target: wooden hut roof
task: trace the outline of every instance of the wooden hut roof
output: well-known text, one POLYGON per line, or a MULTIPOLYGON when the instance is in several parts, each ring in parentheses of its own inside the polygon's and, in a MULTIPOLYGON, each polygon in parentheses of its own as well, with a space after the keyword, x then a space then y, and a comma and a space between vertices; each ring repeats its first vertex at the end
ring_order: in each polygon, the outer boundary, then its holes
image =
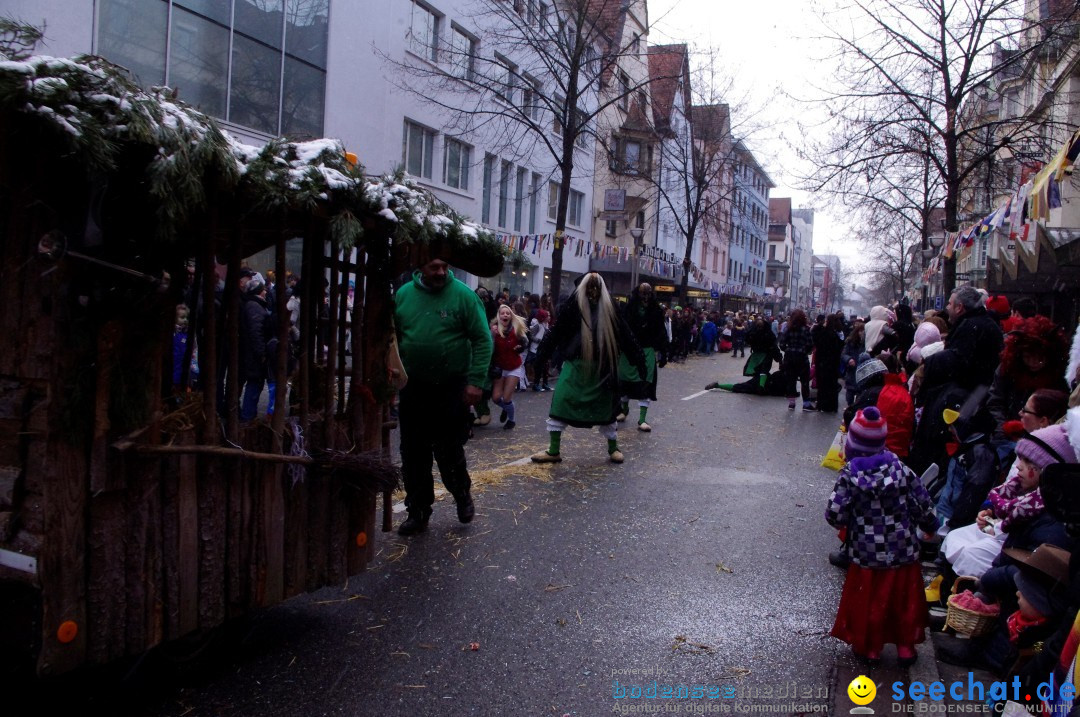
POLYGON ((460 253, 477 254, 500 262, 506 251, 490 232, 462 216, 403 175, 368 178, 360 165, 349 160, 340 141, 331 138, 298 143, 279 138, 259 147, 243 144, 220 128, 213 119, 182 102, 170 88, 142 89, 128 78, 126 71, 99 57, 81 56, 74 59, 36 56, 19 61, 0 61, 0 110, 51 130, 57 146, 42 147, 43 160, 54 152, 72 156, 90 172, 108 173, 135 167, 144 173, 149 195, 156 205, 156 231, 147 237, 160 241, 174 240, 192 217, 206 211, 213 201, 251 217, 298 212, 326 217, 331 234, 346 248, 363 240, 366 229, 376 228, 378 237, 389 235, 399 242, 440 242, 460 253))

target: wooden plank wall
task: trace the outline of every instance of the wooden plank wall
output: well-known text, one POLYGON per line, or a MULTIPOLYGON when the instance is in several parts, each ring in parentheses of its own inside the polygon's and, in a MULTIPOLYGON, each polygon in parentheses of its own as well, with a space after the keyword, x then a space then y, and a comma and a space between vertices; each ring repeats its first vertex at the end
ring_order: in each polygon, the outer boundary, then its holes
MULTIPOLYGON (((0 456, 24 456, 28 507, 21 528, 40 536, 39 571, 43 602, 43 645, 38 670, 57 674, 85 663, 105 663, 198 630, 216 627, 228 618, 326 585, 339 584, 363 569, 374 553, 376 495, 351 485, 343 477, 311 466, 299 482, 279 465, 229 457, 182 455, 157 456, 121 453, 109 447, 111 428, 106 411, 117 367, 106 362, 129 329, 117 321, 107 324, 91 345, 98 360, 91 382, 93 406, 86 408, 84 436, 74 439, 55 430, 69 420, 63 379, 75 373, 75 352, 52 350, 61 343, 70 298, 63 295, 63 262, 51 275, 24 282, 21 274, 0 284, 0 332, 14 337, 17 350, 0 352, 0 379, 12 380, 11 396, 42 393, 17 420, 26 445, 1 445, 0 456), (60 642, 57 630, 69 620, 79 627, 74 641, 60 642)), ((309 451, 322 445, 358 445, 342 404, 336 421, 325 416, 334 394, 329 389, 310 408, 305 438, 309 451)), ((251 451, 266 452, 276 448, 271 430, 264 422, 238 428, 236 443, 251 451)), ((207 441, 193 429, 162 434, 152 426, 140 440, 188 445, 207 441)), ((309 383, 314 393, 334 386, 332 369, 309 383)), ((160 370, 165 358, 162 343, 147 362, 160 370)), ((371 424, 381 417, 381 407, 370 406, 364 417, 371 424)), ((327 259, 315 250, 309 260, 317 272, 327 259)))

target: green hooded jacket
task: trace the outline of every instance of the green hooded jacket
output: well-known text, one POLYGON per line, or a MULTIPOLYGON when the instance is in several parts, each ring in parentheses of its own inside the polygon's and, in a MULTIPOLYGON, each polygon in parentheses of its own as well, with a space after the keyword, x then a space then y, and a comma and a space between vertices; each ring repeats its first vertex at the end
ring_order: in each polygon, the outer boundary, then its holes
POLYGON ((491 361, 493 343, 482 302, 468 286, 448 272, 447 283, 441 290, 433 290, 422 283, 420 271, 414 271, 412 282, 403 285, 396 293, 395 321, 400 355, 410 381, 439 384, 447 380, 464 376, 468 385, 482 387, 491 361))

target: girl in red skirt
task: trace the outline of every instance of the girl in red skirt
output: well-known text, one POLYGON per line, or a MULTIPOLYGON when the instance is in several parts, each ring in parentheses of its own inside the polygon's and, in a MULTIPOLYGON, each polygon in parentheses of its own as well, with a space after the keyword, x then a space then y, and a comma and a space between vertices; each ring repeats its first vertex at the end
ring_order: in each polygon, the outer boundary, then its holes
POLYGON ((937 527, 930 497, 919 478, 902 464, 895 454, 884 450, 888 425, 875 406, 858 412, 849 427, 845 447, 846 465, 840 472, 825 515, 830 525, 847 531, 851 560, 831 635, 850 644, 855 656, 874 665, 879 661, 883 645, 895 643, 900 667, 908 667, 916 661, 915 644, 923 642, 927 619, 924 591, 919 563, 919 548, 916 526, 932 533, 937 527))

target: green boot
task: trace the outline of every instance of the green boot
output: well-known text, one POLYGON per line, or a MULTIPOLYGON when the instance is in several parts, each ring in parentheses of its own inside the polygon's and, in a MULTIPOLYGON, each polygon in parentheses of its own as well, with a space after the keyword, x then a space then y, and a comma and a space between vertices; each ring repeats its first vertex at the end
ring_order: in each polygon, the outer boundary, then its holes
POLYGON ((609 439, 608 444, 609 460, 613 463, 619 464, 623 463, 624 459, 623 453, 619 450, 616 439, 609 439))

